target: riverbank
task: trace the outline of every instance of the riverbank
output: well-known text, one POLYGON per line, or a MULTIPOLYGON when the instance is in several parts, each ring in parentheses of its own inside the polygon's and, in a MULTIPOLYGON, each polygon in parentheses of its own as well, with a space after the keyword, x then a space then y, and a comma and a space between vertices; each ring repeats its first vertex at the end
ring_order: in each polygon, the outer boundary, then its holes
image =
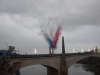
POLYGON ((95 65, 100 67, 100 58, 98 57, 87 57, 89 58, 85 58, 77 62, 77 63, 86 64, 90 64, 95 65))

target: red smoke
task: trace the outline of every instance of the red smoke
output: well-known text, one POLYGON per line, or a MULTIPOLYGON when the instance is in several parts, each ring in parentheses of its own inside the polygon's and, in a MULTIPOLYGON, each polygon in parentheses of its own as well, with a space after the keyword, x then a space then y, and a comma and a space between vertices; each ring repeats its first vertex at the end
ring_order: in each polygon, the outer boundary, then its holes
POLYGON ((56 31, 54 39, 55 40, 53 41, 56 49, 58 41, 60 35, 61 27, 62 26, 59 26, 56 31))

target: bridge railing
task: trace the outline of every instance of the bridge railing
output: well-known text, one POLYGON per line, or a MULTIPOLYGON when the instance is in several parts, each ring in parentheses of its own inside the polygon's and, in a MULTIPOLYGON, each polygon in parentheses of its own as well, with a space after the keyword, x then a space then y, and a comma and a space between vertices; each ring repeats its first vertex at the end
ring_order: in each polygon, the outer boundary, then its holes
MULTIPOLYGON (((18 58, 34 58, 47 57, 57 57, 57 56, 61 57, 63 55, 61 54, 42 54, 30 55, 22 55, 19 54, 15 55, 10 55, 11 59, 18 58)), ((77 55, 83 55, 94 54, 92 53, 67 53, 64 55, 68 56, 77 55)))

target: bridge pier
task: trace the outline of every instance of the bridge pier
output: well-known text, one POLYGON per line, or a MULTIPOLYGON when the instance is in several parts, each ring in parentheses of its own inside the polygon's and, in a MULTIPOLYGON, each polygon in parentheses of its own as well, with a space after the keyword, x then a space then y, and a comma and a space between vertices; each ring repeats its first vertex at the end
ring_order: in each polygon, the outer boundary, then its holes
POLYGON ((68 75, 68 69, 64 70, 66 71, 61 71, 63 72, 59 75, 68 75))
POLYGON ((47 75, 68 75, 68 69, 65 68, 60 70, 56 70, 56 69, 49 67, 47 67, 47 75))
POLYGON ((13 75, 21 75, 20 72, 20 70, 16 70, 15 74, 13 75))
POLYGON ((58 75, 68 75, 68 68, 64 67, 62 67, 61 71, 60 69, 60 74, 58 75))
POLYGON ((19 68, 20 70, 20 63, 18 62, 16 63, 14 63, 13 66, 14 67, 13 72, 14 74, 12 75, 21 75, 20 72, 19 68))
POLYGON ((51 67, 47 67, 47 75, 58 75, 58 70, 55 69, 51 67))

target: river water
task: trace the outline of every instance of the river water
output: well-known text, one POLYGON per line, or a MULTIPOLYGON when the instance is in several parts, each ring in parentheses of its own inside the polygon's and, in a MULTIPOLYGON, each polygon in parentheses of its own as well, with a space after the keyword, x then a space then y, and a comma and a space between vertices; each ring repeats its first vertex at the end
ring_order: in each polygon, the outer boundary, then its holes
MULTIPOLYGON (((98 67, 91 65, 77 64, 75 64, 71 66, 68 70, 68 75, 100 75, 99 71, 100 71, 99 69, 98 71, 97 68, 98 67)), ((47 70, 44 66, 40 65, 30 65, 32 66, 25 67, 20 69, 20 71, 21 75, 47 75, 47 70)))

